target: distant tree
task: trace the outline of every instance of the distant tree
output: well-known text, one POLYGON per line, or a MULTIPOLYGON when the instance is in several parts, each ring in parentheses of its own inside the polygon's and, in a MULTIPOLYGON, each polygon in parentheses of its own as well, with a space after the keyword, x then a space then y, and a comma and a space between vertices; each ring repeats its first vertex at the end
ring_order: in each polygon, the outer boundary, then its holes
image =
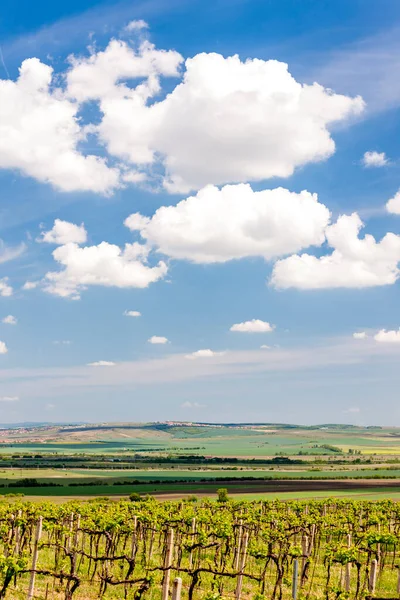
POLYGON ((221 503, 229 501, 228 500, 228 490, 225 488, 219 488, 217 491, 218 499, 217 497, 218 502, 222 502, 221 503))
POLYGON ((131 493, 129 497, 130 501, 135 502, 141 501, 141 495, 138 493, 131 493))

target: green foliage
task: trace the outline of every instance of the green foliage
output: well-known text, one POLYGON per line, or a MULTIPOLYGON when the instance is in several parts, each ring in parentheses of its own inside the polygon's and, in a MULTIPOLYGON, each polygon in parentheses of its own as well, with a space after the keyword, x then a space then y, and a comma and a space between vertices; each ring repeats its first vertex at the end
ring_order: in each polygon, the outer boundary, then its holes
POLYGON ((227 488, 219 488, 217 491, 218 502, 223 503, 227 502, 228 500, 228 492, 227 488))

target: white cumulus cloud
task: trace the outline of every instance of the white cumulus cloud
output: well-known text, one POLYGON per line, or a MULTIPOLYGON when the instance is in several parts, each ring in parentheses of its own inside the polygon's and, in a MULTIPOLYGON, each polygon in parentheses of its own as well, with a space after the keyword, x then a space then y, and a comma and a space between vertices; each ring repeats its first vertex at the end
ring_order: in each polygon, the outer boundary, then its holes
POLYGON ((2 319, 2 323, 6 324, 15 325, 17 324, 17 319, 16 317, 12 315, 8 315, 2 319))
POLYGON ((135 212, 125 220, 125 225, 133 231, 138 230, 147 243, 162 253, 177 259, 185 259, 198 263, 224 262, 230 260, 253 256, 260 256, 266 259, 294 252, 312 245, 320 246, 325 240, 324 231, 329 222, 330 212, 326 206, 318 202, 317 195, 305 191, 293 193, 283 188, 255 192, 248 184, 226 185, 221 189, 211 186, 206 186, 195 195, 180 202, 175 206, 162 206, 150 219, 135 212))
POLYGON ((396 343, 400 343, 400 329, 398 330, 389 330, 381 329, 376 335, 375 333, 374 339, 378 342, 396 343))
POLYGON ((153 336, 149 338, 148 341, 151 344, 164 344, 168 343, 168 339, 166 337, 160 336, 153 336))
POLYGON ((28 290, 28 291, 36 288, 37 286, 38 288, 39 282, 37 281, 35 282, 27 281, 22 287, 23 290, 28 290))
POLYGON ((163 278, 167 272, 167 265, 161 261, 155 266, 151 267, 144 263, 148 252, 142 245, 136 243, 125 245, 124 249, 104 241, 96 246, 81 247, 74 243, 69 243, 59 247, 53 251, 53 257, 62 267, 61 271, 48 272, 45 277, 45 291, 63 297, 69 297, 73 299, 78 299, 81 291, 90 286, 100 286, 124 288, 145 288, 150 284, 163 278))
POLYGON ((388 160, 386 156, 385 152, 379 153, 375 151, 368 151, 364 153, 362 161, 365 167, 382 167, 388 164, 388 160))
POLYGON ((6 342, 0 341, 0 354, 4 354, 8 353, 8 349, 5 343, 6 342))
POLYGON ((220 184, 290 176, 296 167, 326 159, 334 153, 335 145, 329 130, 330 125, 362 112, 364 104, 360 97, 352 98, 334 93, 317 84, 304 85, 296 81, 289 72, 287 64, 274 60, 249 59, 243 62, 237 55, 226 58, 216 53, 201 53, 185 61, 183 79, 161 101, 153 101, 161 89, 160 76, 178 77, 183 57, 175 51, 157 50, 147 39, 135 50, 121 40, 112 40, 105 50, 92 53, 89 57, 74 57, 67 75, 68 95, 79 102, 97 100, 102 116, 101 121, 91 129, 111 154, 136 167, 145 168, 161 163, 164 185, 169 191, 184 193, 210 183, 220 184))
POLYGON ((141 19, 137 20, 133 20, 128 23, 125 27, 124 29, 127 31, 131 32, 132 31, 136 31, 144 29, 148 29, 149 26, 147 22, 141 19))
POLYGON ((234 332, 257 333, 262 333, 273 332, 274 326, 267 322, 257 319, 253 319, 248 321, 240 323, 234 324, 230 327, 230 331, 234 332))
POLYGON ((3 277, 5 278, 0 279, 0 296, 7 297, 11 296, 13 293, 13 288, 9 285, 8 280, 9 282, 8 277, 3 277))
POLYGON ((87 366, 96 367, 111 367, 116 365, 116 363, 111 361, 100 360, 95 362, 90 363, 89 362, 87 366))
POLYGON ((394 214, 399 215, 400 213, 400 189, 394 196, 394 197, 389 200, 386 204, 386 208, 388 212, 394 214))
POLYGON ((366 332, 364 331, 362 332, 357 332, 353 333, 353 338, 358 340, 365 339, 368 337, 366 332))
POLYGON ((350 215, 343 215, 338 218, 337 222, 326 229, 326 237, 329 245, 334 249, 332 253, 318 258, 310 254, 294 255, 280 260, 275 263, 271 279, 271 283, 278 288, 286 288, 293 287, 301 289, 343 288, 360 288, 394 284, 399 277, 398 263, 400 259, 400 236, 389 232, 378 243, 372 235, 367 234, 364 238, 360 238, 359 234, 363 224, 357 213, 350 215))
POLYGON ((185 356, 189 359, 206 358, 211 358, 216 356, 220 356, 224 354, 223 352, 219 352, 213 351, 210 349, 201 349, 199 350, 185 356))
POLYGON ((46 232, 42 232, 41 237, 37 239, 39 241, 59 245, 63 245, 69 243, 81 244, 86 242, 87 238, 87 233, 85 229, 84 224, 78 225, 65 221, 59 219, 55 219, 53 228, 46 232))
POLYGON ((79 105, 65 98, 61 90, 54 87, 53 69, 36 58, 30 58, 22 62, 17 80, 0 80, 0 169, 18 169, 24 174, 46 183, 50 183, 60 190, 70 192, 78 190, 109 193, 119 185, 119 170, 108 167, 104 159, 94 155, 84 155, 78 150, 78 146, 85 138, 85 133, 78 120, 79 105))
POLYGON ((131 310, 127 310, 123 312, 124 316, 135 317, 140 317, 141 315, 142 314, 138 311, 131 310))
POLYGON ((14 402, 19 400, 19 397, 17 396, 1 396, 0 398, 0 402, 14 402))
POLYGON ((181 404, 181 408, 188 409, 199 409, 206 408, 207 406, 207 405, 196 402, 185 401, 185 402, 181 404))

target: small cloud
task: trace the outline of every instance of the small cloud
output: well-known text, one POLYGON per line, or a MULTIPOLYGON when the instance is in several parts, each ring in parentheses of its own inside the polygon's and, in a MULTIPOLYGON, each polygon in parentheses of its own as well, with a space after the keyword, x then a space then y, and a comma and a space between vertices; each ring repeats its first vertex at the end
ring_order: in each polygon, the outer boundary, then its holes
POLYGON ((217 352, 213 351, 210 349, 201 349, 199 350, 187 355, 186 356, 187 359, 206 358, 212 358, 210 357, 220 356, 224 354, 224 352, 217 352))
POLYGON ((386 166, 389 162, 386 156, 385 152, 379 153, 375 151, 368 151, 364 153, 362 160, 362 164, 367 168, 372 167, 381 167, 386 166))
POLYGON ((374 336, 374 340, 378 342, 395 343, 400 343, 400 329, 398 330, 388 330, 382 329, 374 336))
POLYGON ((343 413, 352 414, 356 414, 361 412, 361 409, 358 407, 351 407, 343 411, 343 413))
POLYGON ((133 20, 126 25, 124 29, 126 31, 130 32, 135 31, 139 31, 143 29, 148 29, 149 27, 148 23, 145 21, 141 19, 137 20, 133 20))
POLYGON ((52 342, 54 343, 52 344, 59 345, 70 345, 72 342, 69 340, 56 340, 52 342))
POLYGON ((257 319, 252 319, 252 320, 240 323, 235 324, 231 326, 230 331, 235 332, 257 333, 261 333, 272 332, 275 326, 261 320, 257 319))
POLYGON ((45 405, 45 409, 47 410, 51 410, 55 408, 55 404, 51 403, 49 403, 45 405))
POLYGON ((39 284, 39 282, 37 282, 27 281, 22 287, 23 290, 31 290, 36 288, 39 284))
POLYGON ((87 233, 85 229, 84 224, 78 225, 65 221, 56 218, 52 229, 46 232, 42 232, 40 237, 35 241, 59 245, 64 245, 70 243, 82 244, 87 241, 87 233))
POLYGON ((19 257, 19 256, 25 252, 26 248, 25 243, 22 243, 17 246, 13 247, 9 247, 0 239, 0 264, 2 264, 9 261, 19 257))
POLYGON ((139 311, 127 310, 123 312, 124 316, 135 317, 140 317, 141 315, 141 313, 139 311))
POLYGON ((4 354, 8 353, 8 349, 5 343, 6 342, 0 341, 0 354, 4 354))
POLYGON ((366 332, 364 331, 362 332, 357 332, 353 333, 353 338, 358 340, 365 339, 368 337, 366 332))
POLYGON ((148 339, 148 342, 152 344, 164 344, 168 343, 169 340, 165 337, 159 336, 152 336, 152 337, 148 339))
POLYGON ((107 361, 101 360, 100 361, 92 362, 93 363, 88 363, 87 366, 96 367, 111 367, 116 365, 116 363, 111 361, 107 361))
POLYGON ((187 401, 182 404, 181 403, 181 408, 188 409, 199 409, 206 408, 206 405, 195 402, 194 402, 187 401))
POLYGON ((392 214, 400 215, 400 189, 394 196, 394 197, 389 200, 386 204, 386 211, 392 214))
POLYGON ((3 396, 1 397, 0 398, 0 402, 14 402, 19 401, 19 397, 17 396, 3 396))
POLYGON ((3 277, 5 278, 0 279, 0 296, 7 297, 11 296, 13 293, 13 289, 8 283, 8 277, 3 277))
POLYGON ((263 345, 260 346, 260 349, 271 349, 271 346, 263 344, 263 345))
POLYGON ((16 325, 17 323, 17 318, 12 315, 8 315, 2 319, 2 323, 12 325, 16 325))

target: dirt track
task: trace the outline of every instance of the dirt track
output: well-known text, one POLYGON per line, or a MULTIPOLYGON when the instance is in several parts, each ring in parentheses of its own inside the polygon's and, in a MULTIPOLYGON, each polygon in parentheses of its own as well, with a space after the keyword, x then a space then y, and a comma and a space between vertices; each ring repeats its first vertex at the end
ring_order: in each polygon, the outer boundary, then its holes
POLYGON ((200 484, 190 484, 182 485, 182 491, 168 493, 161 491, 160 492, 154 491, 152 495, 167 499, 181 498, 186 495, 194 494, 200 496, 206 496, 214 493, 218 487, 226 487, 230 494, 257 493, 327 491, 338 491, 349 490, 388 489, 396 488, 400 491, 400 479, 383 480, 381 479, 319 480, 309 480, 300 479, 296 480, 269 480, 260 482, 241 480, 240 485, 230 482, 203 482, 200 484))

